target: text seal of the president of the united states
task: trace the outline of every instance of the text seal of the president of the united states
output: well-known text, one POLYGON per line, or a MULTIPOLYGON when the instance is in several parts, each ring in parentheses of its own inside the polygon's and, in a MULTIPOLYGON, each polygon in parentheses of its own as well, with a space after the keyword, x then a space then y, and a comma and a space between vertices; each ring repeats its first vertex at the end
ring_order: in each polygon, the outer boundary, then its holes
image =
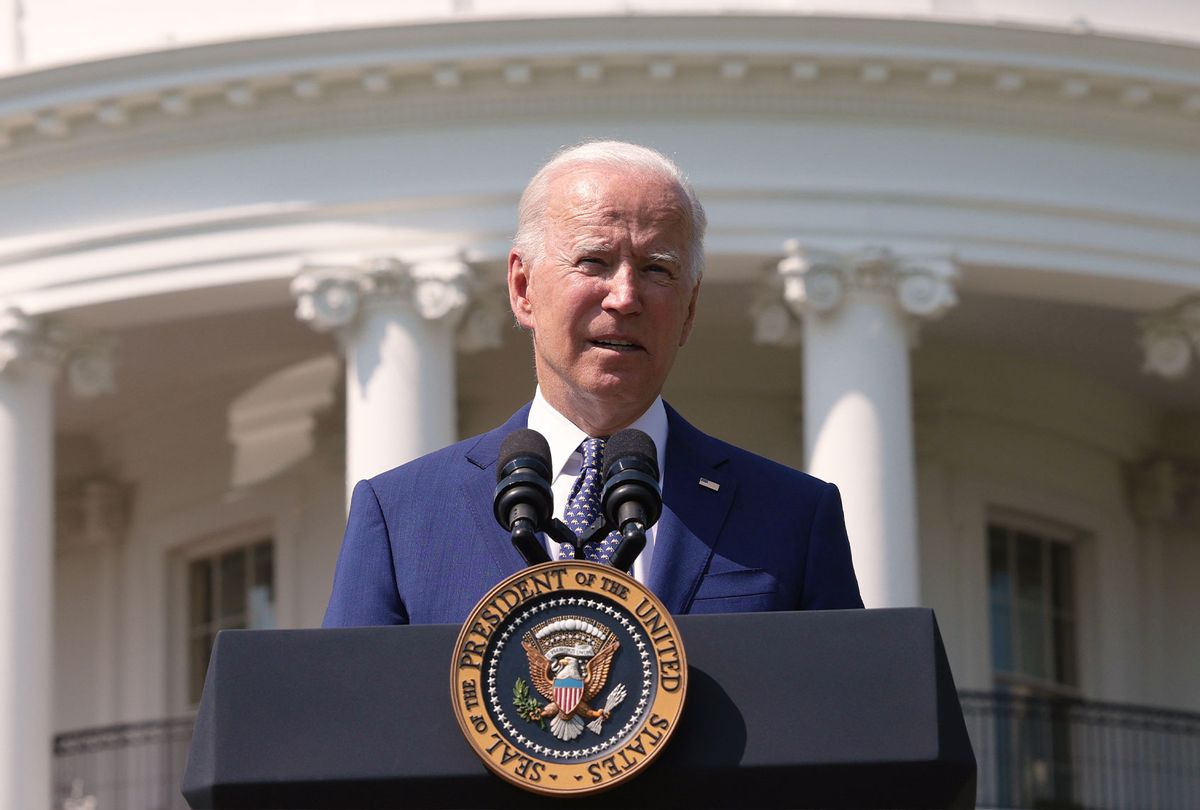
POLYGON ((635 579, 611 567, 584 561, 556 561, 528 568, 499 583, 478 603, 458 635, 451 677, 454 710, 459 724, 474 750, 494 773, 524 789, 548 795, 584 795, 610 788, 637 774, 661 752, 677 727, 686 692, 687 672, 685 653, 674 621, 659 600, 635 579))

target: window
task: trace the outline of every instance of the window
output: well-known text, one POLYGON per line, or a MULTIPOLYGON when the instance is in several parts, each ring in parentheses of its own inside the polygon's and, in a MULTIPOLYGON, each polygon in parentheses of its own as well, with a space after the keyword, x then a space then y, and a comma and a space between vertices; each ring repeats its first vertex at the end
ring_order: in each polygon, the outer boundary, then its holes
POLYGON ((1078 685, 1076 666, 1073 547, 1069 542, 1026 529, 993 523, 988 526, 989 562, 989 595, 991 618, 991 644, 993 667, 998 685, 1023 685, 1043 690, 1062 691, 1062 686, 1071 689, 1078 685))
POLYGON ((269 538, 190 560, 187 565, 188 599, 188 700, 192 705, 199 702, 215 635, 222 629, 271 629, 276 626, 274 557, 273 544, 269 538))
POLYGON ((999 794, 1003 805, 1045 808, 1073 807, 1071 708, 1077 684, 1074 534, 1024 521, 994 521, 988 525, 988 574, 992 661, 1000 711, 995 720, 995 772, 1000 775, 999 794))

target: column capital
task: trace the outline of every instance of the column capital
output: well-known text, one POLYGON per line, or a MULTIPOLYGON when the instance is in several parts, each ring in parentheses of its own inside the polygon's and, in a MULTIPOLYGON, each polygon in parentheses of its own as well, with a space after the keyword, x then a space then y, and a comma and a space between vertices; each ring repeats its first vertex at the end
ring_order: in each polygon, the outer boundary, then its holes
POLYGON ((79 335, 67 349, 65 364, 66 379, 71 392, 76 398, 89 399, 116 392, 115 367, 114 354, 116 341, 110 337, 104 337, 92 335, 79 335))
POLYGON ((358 316, 362 295, 360 274, 357 267, 306 263, 293 279, 289 289, 298 302, 295 312, 297 318, 319 332, 329 332, 351 325, 358 316))
POLYGON ((1188 520, 1189 514, 1193 522, 1200 513, 1200 465, 1193 461, 1164 457, 1153 457, 1146 460, 1126 466, 1125 475, 1131 510, 1137 520, 1143 524, 1160 523, 1168 524, 1188 520))
POLYGON ((29 315, 18 307, 10 306, 0 310, 0 376, 13 373, 42 375, 49 378, 56 372, 64 354, 63 339, 45 318, 29 315))
POLYGON ((1164 311, 1142 318, 1139 323, 1142 333, 1140 341, 1144 354, 1143 371, 1171 379, 1180 379, 1186 375, 1191 364, 1193 352, 1200 354, 1200 295, 1188 297, 1164 311))
POLYGON ((471 304, 478 287, 475 271, 461 256, 453 255, 408 261, 392 256, 378 256, 354 263, 306 263, 292 280, 291 291, 297 300, 296 317, 322 332, 340 330, 355 323, 366 308, 399 301, 408 305, 426 321, 457 324, 471 304))
POLYGON ((60 485, 55 500, 55 520, 56 548, 63 551, 121 544, 124 539, 128 523, 128 511, 131 488, 127 483, 103 475, 73 480, 60 485))
POLYGON ((901 312, 913 318, 937 318, 958 302, 953 284, 959 275, 954 261, 947 255, 900 255, 883 246, 869 246, 849 251, 832 251, 802 244, 799 240, 789 240, 785 245, 785 255, 766 285, 766 290, 754 307, 756 342, 790 346, 799 342, 799 320, 809 315, 825 316, 835 312, 858 292, 868 290, 888 292, 901 312))

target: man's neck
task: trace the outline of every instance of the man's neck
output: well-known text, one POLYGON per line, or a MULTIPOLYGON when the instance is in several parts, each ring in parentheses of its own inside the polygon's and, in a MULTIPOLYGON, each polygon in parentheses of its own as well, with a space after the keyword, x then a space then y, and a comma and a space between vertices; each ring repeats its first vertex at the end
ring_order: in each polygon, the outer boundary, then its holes
POLYGON ((542 394, 548 403, 563 416, 591 437, 608 437, 630 426, 645 413, 657 398, 657 394, 648 401, 634 404, 602 402, 578 397, 560 397, 543 387, 542 394))

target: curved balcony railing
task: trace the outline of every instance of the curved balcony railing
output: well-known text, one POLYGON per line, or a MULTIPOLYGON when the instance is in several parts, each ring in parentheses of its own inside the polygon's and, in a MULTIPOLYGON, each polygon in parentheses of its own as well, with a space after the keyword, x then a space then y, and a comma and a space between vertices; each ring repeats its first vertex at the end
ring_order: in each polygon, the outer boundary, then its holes
MULTIPOLYGON (((1065 698, 1028 697, 1001 692, 963 692, 959 696, 979 767, 977 797, 979 808, 1029 808, 1033 810, 1193 810, 1200 807, 1200 713, 1195 713, 1065 698)), ((193 724, 191 717, 83 730, 59 735, 55 740, 55 810, 187 810, 179 789, 193 724)))
POLYGON ((981 808, 1033 808, 1037 810, 1192 810, 1200 807, 1200 714, 1063 697, 1031 697, 1002 692, 960 692, 960 700, 978 764, 977 804, 981 808))
POLYGON ((194 718, 180 718, 86 729, 58 735, 54 741, 54 810, 189 810, 180 789, 194 722, 194 718))

